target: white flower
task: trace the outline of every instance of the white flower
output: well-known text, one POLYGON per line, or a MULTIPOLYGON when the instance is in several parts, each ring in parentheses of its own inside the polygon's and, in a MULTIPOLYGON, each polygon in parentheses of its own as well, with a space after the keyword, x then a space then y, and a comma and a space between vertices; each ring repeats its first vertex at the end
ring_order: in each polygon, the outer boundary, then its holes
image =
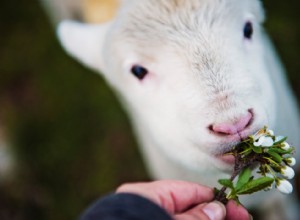
POLYGON ((272 138, 271 137, 261 136, 258 140, 254 142, 254 146, 259 147, 259 146, 264 147, 269 147, 273 146, 274 142, 272 138))
POLYGON ((296 164, 296 159, 292 157, 288 158, 285 159, 285 160, 287 164, 287 165, 291 166, 295 166, 296 164))
POLYGON ((274 131, 272 130, 268 130, 268 134, 271 136, 274 136, 274 131))
POLYGON ((286 178, 288 179, 292 179, 295 175, 295 174, 294 170, 290 167, 288 166, 284 166, 281 170, 281 174, 286 178))
POLYGON ((255 141, 259 139, 261 137, 265 135, 265 131, 266 130, 262 129, 260 130, 252 136, 255 141))
POLYGON ((287 142, 283 142, 281 146, 282 149, 285 150, 289 150, 291 148, 289 144, 287 142))
POLYGON ((289 194, 292 193, 293 189, 293 187, 289 181, 285 180, 279 180, 276 185, 276 188, 281 192, 285 194, 289 194))

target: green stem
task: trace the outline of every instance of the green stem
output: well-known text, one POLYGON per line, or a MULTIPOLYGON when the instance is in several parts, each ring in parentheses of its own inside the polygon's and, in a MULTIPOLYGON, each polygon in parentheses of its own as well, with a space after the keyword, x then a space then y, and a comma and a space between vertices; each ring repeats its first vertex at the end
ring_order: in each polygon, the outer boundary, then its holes
POLYGON ((265 159, 274 164, 279 165, 279 164, 270 158, 266 157, 262 157, 265 159))
MULTIPOLYGON (((215 199, 216 200, 226 205, 229 200, 230 198, 231 200, 231 194, 232 190, 227 196, 225 192, 227 189, 227 187, 225 186, 223 186, 220 191, 216 194, 215 199)), ((232 181, 247 167, 249 166, 247 165, 240 166, 240 156, 237 156, 237 154, 235 155, 236 157, 235 168, 233 173, 230 179, 232 181)))
POLYGON ((271 174, 272 175, 274 176, 272 177, 276 177, 276 175, 273 170, 274 169, 270 169, 272 168, 268 165, 266 165, 267 168, 271 174))

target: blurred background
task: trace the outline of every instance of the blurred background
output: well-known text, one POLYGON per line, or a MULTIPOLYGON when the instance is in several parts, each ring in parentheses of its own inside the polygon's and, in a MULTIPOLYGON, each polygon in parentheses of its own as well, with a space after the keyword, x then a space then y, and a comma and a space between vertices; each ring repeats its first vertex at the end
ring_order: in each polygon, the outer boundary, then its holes
MULTIPOLYGON (((99 75, 88 70, 66 55, 59 45, 53 28, 39 1, 17 0, 2 0, 0 4, 0 145, 0 220, 61 220, 76 219, 86 206, 100 196, 112 191, 121 183, 131 181, 141 181, 149 179, 143 164, 127 118, 116 98, 99 75), (13 154, 14 158, 8 158, 7 154, 13 154)), ((300 2, 295 0, 264 0, 268 19, 265 25, 280 54, 288 72, 288 76, 299 101, 300 93, 300 64, 299 60, 300 42, 300 2)))

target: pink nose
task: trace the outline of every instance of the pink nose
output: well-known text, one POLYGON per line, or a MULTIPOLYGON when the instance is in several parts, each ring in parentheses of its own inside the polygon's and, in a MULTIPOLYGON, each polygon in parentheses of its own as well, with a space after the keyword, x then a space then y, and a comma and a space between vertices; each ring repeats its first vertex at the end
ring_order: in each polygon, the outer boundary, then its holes
POLYGON ((253 115, 251 111, 247 111, 249 112, 244 116, 242 117, 235 123, 234 124, 228 123, 215 124, 210 127, 210 129, 214 132, 218 134, 231 135, 233 135, 245 130, 250 123, 253 117, 253 115))

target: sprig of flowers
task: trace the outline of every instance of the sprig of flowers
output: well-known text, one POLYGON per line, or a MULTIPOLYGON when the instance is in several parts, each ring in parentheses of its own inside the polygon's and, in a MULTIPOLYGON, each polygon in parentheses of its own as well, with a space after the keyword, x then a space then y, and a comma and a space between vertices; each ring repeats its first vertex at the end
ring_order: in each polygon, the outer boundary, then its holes
POLYGON ((270 190, 274 187, 284 194, 290 194, 293 190, 292 184, 288 181, 294 177, 295 173, 291 167, 296 164, 296 160, 291 156, 294 152, 294 147, 291 146, 286 142, 287 138, 282 136, 275 136, 273 131, 268 129, 267 127, 264 127, 255 134, 250 136, 244 141, 238 145, 230 152, 227 154, 232 154, 235 158, 235 165, 233 173, 230 179, 220 179, 219 182, 224 187, 220 190, 216 189, 216 200, 223 202, 225 204, 232 199, 239 203, 239 198, 237 197, 241 195, 250 194, 263 190, 270 190), (252 174, 254 168, 258 168, 257 175, 259 177, 254 177, 252 174))

